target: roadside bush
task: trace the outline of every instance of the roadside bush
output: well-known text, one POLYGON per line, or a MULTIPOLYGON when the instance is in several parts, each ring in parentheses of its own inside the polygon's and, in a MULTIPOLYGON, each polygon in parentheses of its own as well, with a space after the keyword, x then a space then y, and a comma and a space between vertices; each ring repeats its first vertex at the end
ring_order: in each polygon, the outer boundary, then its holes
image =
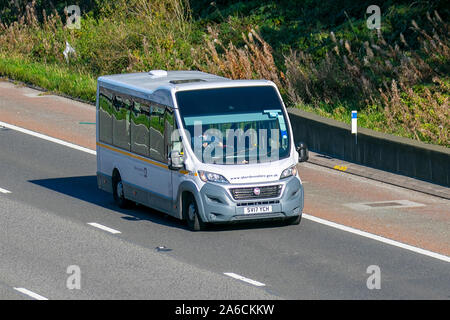
POLYGON ((221 41, 218 29, 210 26, 208 26, 208 33, 204 39, 207 50, 199 50, 192 52, 196 57, 196 66, 201 70, 234 79, 265 79, 273 81, 278 87, 283 88, 282 80, 284 76, 282 72, 280 72, 275 64, 273 57, 273 50, 269 44, 265 42, 255 29, 249 29, 247 34, 241 33, 242 40, 245 44, 242 48, 238 48, 231 41, 225 46, 221 41))
POLYGON ((192 66, 191 50, 193 39, 193 35, 188 8, 183 0, 119 0, 117 1, 105 1, 100 8, 100 18, 95 18, 89 15, 83 16, 80 30, 70 30, 65 26, 66 17, 61 17, 56 10, 50 13, 43 11, 43 23, 39 21, 34 1, 28 4, 23 15, 16 21, 8 25, 0 24, 0 50, 4 52, 23 54, 37 61, 42 61, 46 63, 66 63, 63 53, 67 40, 77 53, 71 57, 69 67, 75 70, 82 69, 91 72, 95 75, 136 71, 157 68, 173 69, 188 68, 192 66))
POLYGON ((433 25, 433 33, 429 34, 413 20, 410 25, 417 35, 415 40, 420 44, 420 48, 413 51, 401 33, 397 44, 388 44, 379 31, 371 41, 366 41, 361 48, 354 48, 348 39, 339 39, 331 32, 330 37, 334 45, 331 52, 326 52, 325 57, 317 61, 308 53, 292 50, 285 60, 288 97, 293 104, 300 105, 310 104, 318 108, 323 108, 323 103, 347 108, 347 114, 353 108, 367 112, 370 105, 370 112, 374 112, 373 106, 378 106, 376 112, 384 113, 385 123, 373 123, 372 126, 427 142, 433 141, 448 146, 450 121, 448 113, 448 81, 450 52, 448 35, 449 27, 435 11, 433 18, 427 14, 428 21, 433 25))

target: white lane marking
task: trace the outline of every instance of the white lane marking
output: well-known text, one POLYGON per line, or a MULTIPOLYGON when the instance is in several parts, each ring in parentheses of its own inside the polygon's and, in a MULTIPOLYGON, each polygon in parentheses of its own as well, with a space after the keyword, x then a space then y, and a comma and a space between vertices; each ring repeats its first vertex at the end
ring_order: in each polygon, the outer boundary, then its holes
POLYGON ((24 294, 37 300, 48 300, 48 298, 44 297, 29 290, 24 288, 18 288, 14 287, 15 290, 20 292, 24 294))
POLYGON ((119 231, 105 226, 97 223, 89 223, 87 224, 92 226, 103 230, 114 234, 120 234, 121 232, 119 231))
POLYGON ((256 286, 265 286, 265 284, 248 278, 246 278, 237 274, 233 273, 223 273, 226 275, 233 278, 249 283, 256 286))
POLYGON ((4 189, 0 188, 0 193, 8 194, 12 192, 11 191, 4 189))
POLYGON ((430 251, 416 247, 383 237, 363 231, 342 225, 329 221, 303 213, 302 216, 307 219, 312 221, 332 227, 340 230, 355 234, 381 242, 404 249, 411 251, 434 258, 447 262, 450 262, 450 257, 430 251))
POLYGON ((0 121, 0 125, 9 129, 10 129, 26 134, 39 138, 52 142, 81 151, 91 154, 96 155, 96 151, 83 147, 74 144, 58 139, 38 133, 27 129, 22 128, 6 123, 0 121))

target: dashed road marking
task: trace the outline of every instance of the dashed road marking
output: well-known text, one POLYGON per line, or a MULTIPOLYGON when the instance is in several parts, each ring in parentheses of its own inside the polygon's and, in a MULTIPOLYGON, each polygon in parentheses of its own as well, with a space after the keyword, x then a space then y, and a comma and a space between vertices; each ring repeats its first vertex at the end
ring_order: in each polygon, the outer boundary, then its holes
POLYGON ((0 193, 9 194, 11 193, 11 191, 4 189, 0 188, 0 193))
POLYGON ((257 281, 255 280, 250 279, 239 275, 234 273, 223 273, 226 275, 235 279, 246 282, 255 286, 260 286, 258 287, 265 286, 265 284, 257 281))
POLYGON ((15 287, 14 289, 34 299, 39 300, 48 300, 48 298, 42 296, 27 289, 23 288, 17 288, 15 287))
POLYGON ((97 223, 89 223, 87 224, 92 226, 103 230, 114 234, 120 234, 121 232, 119 231, 105 226, 97 223))
POLYGON ((384 243, 404 249, 427 256, 440 260, 447 262, 450 262, 450 257, 430 251, 416 247, 383 237, 363 231, 342 225, 329 221, 309 215, 310 214, 303 213, 302 216, 306 219, 322 224, 344 231, 359 235, 368 238, 384 243))

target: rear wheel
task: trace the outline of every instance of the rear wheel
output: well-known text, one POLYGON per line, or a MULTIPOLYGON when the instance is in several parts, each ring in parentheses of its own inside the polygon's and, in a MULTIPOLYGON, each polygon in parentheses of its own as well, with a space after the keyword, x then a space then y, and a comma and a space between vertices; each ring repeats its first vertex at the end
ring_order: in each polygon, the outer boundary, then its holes
POLYGON ((198 208, 195 199, 192 195, 189 195, 188 198, 185 203, 184 210, 184 215, 187 222, 188 228, 193 231, 201 231, 206 229, 206 225, 201 219, 199 215, 198 208))
POLYGON ((125 198, 124 194, 124 190, 123 183, 122 181, 119 173, 115 172, 113 176, 113 196, 116 203, 120 208, 126 208, 129 206, 130 202, 125 198))

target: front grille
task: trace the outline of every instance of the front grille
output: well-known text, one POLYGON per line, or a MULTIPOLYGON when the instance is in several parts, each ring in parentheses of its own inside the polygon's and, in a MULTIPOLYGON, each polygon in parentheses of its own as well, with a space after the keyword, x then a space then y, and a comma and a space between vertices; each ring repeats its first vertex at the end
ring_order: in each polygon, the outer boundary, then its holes
POLYGON ((275 198, 279 196, 283 185, 273 185, 271 186, 252 187, 236 188, 231 188, 230 190, 232 195, 235 200, 260 199, 271 198, 275 198), (254 191, 258 187, 260 191, 259 195, 256 195, 254 191))

